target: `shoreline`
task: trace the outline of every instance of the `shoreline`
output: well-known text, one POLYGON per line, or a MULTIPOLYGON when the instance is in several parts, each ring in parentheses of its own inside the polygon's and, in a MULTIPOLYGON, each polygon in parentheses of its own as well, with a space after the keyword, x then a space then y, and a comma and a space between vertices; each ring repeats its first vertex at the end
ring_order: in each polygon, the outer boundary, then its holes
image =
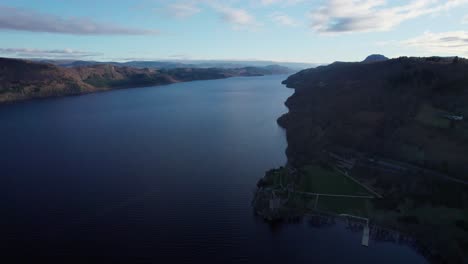
POLYGON ((228 79, 233 78, 244 78, 259 77, 281 75, 286 75, 284 74, 270 74, 266 75, 257 75, 241 76, 243 75, 237 76, 229 76, 222 78, 202 79, 198 79, 187 81, 177 81, 169 83, 158 84, 148 85, 147 84, 143 85, 132 85, 120 86, 112 87, 98 88, 94 91, 85 91, 80 93, 64 94, 58 95, 42 96, 25 98, 10 100, 0 100, 0 107, 4 106, 11 105, 19 104, 34 101, 38 101, 52 99, 58 99, 68 97, 73 97, 86 95, 93 94, 103 93, 113 91, 124 90, 136 88, 149 88, 163 86, 169 86, 174 84, 185 83, 197 82, 202 81, 211 81, 228 79))

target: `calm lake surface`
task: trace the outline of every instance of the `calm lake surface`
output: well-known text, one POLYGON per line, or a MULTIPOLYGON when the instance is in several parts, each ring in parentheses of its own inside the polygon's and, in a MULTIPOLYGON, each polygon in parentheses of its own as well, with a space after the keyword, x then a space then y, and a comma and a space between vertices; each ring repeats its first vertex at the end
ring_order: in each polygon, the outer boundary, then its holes
POLYGON ((81 96, 36 101, 0 106, 0 128, 1 208, 0 227, 1 257, 15 257, 18 262, 25 258, 57 260, 68 260, 64 263, 90 261, 140 263, 347 263, 425 263, 425 259, 409 246, 371 240, 369 249, 360 245, 362 232, 353 232, 339 224, 330 227, 318 228, 309 225, 307 221, 273 228, 254 215, 251 205, 256 183, 268 169, 284 165, 287 160, 284 153, 287 145, 284 132, 276 123, 276 119, 287 110, 283 102, 294 92, 280 84, 287 76, 269 76, 183 83, 168 86, 128 89, 81 96))

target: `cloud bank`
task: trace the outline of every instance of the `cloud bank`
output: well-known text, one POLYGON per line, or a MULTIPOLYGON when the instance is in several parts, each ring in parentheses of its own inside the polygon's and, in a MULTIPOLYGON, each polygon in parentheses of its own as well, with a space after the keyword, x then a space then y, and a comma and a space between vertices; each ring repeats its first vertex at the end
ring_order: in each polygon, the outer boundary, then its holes
POLYGON ((401 43, 403 46, 421 49, 431 54, 443 55, 449 55, 468 56, 468 31, 454 31, 450 32, 446 32, 438 33, 427 32, 420 36, 403 41, 401 43))
POLYGON ((425 15, 436 14, 464 4, 468 3, 468 0, 412 0, 405 4, 395 5, 390 6, 386 0, 328 0, 326 3, 310 13, 310 17, 312 21, 312 29, 320 33, 334 33, 332 34, 358 32, 383 31, 392 29, 405 21, 425 15))
POLYGON ((9 30, 35 32, 41 32, 67 34, 80 35, 147 35, 156 34, 158 31, 124 27, 118 25, 101 23, 83 18, 65 18, 50 14, 41 13, 27 9, 22 9, 5 6, 0 6, 0 30, 9 30))
POLYGON ((0 54, 4 54, 10 56, 20 57, 27 58, 60 58, 64 59, 66 58, 75 59, 80 58, 97 56, 102 55, 101 53, 80 51, 71 49, 53 49, 49 50, 41 49, 16 48, 0 48, 0 54))

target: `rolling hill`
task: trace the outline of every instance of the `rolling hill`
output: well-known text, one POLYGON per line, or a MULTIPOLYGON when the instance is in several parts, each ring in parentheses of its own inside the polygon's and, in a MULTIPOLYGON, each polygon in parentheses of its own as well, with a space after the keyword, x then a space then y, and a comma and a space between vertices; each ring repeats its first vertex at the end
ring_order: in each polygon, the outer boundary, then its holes
POLYGON ((161 85, 199 80, 219 79, 240 76, 256 76, 291 73, 291 70, 285 67, 274 65, 264 67, 224 68, 175 68, 161 69, 118 66, 111 64, 85 64, 74 67, 61 67, 53 64, 16 59, 0 58, 0 103, 12 102, 22 100, 58 96, 75 95, 121 88, 161 85))

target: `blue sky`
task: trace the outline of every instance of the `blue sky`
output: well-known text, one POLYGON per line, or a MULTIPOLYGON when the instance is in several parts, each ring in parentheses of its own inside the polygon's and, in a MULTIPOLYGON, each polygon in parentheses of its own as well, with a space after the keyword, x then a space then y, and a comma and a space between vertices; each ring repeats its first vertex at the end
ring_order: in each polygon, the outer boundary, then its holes
POLYGON ((380 53, 390 57, 405 56, 468 56, 468 0, 267 0, 182 0, 178 1, 150 0, 118 1, 114 0, 0 0, 0 56, 7 57, 101 60, 163 60, 186 59, 259 60, 290 61, 317 63, 326 63, 334 61, 357 61, 372 53, 380 53))

